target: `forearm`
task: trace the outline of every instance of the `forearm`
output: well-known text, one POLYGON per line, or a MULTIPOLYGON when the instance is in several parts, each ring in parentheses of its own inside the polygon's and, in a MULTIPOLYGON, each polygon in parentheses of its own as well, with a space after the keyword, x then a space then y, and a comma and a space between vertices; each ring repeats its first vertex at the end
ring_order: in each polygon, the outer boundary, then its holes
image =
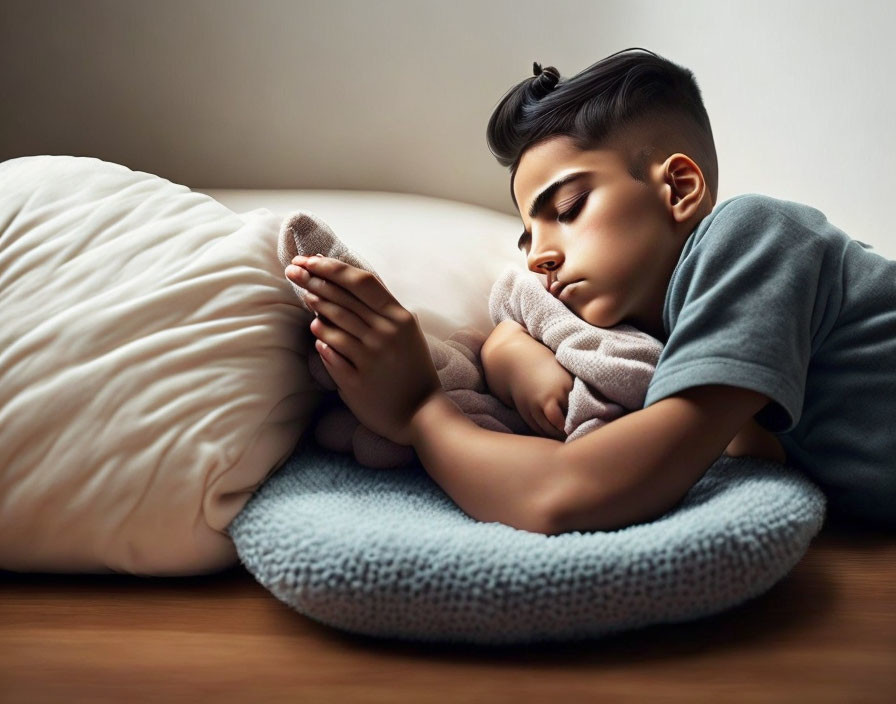
POLYGON ((720 455, 739 429, 769 401, 766 397, 752 390, 717 385, 689 388, 641 410, 633 412, 560 447, 558 454, 565 474, 557 479, 554 531, 587 530, 614 530, 635 523, 654 519, 674 507, 720 455))
POLYGON ((484 522, 499 522, 519 529, 542 533, 547 531, 548 508, 553 505, 554 474, 558 469, 556 454, 563 443, 552 439, 491 431, 481 428, 463 414, 443 392, 437 392, 417 412, 412 422, 412 443, 429 476, 470 516, 484 522))

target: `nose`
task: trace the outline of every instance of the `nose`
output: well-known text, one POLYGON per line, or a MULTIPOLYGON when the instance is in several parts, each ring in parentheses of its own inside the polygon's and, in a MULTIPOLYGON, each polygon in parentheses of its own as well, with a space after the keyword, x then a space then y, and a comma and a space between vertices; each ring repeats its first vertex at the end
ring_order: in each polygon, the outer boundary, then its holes
POLYGON ((555 271, 561 266, 563 259, 561 253, 555 248, 551 248, 542 250, 538 250, 533 246, 527 259, 527 265, 530 270, 536 273, 548 275, 548 286, 551 282, 551 272, 555 271))

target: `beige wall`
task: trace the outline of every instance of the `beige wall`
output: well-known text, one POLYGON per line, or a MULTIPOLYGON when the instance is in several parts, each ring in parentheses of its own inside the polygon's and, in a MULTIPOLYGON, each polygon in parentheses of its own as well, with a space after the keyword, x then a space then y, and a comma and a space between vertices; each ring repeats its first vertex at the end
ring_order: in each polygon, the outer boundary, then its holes
POLYGON ((392 190, 440 196, 512 212, 506 173, 489 155, 483 132, 492 109, 510 85, 528 75, 533 60, 555 65, 568 76, 609 53, 631 46, 646 46, 693 69, 699 79, 715 131, 721 166, 720 198, 752 191, 811 203, 851 234, 896 258, 896 233, 890 212, 894 180, 896 98, 890 87, 896 63, 891 43, 896 30, 896 3, 812 0, 690 1, 609 0, 605 2, 513 0, 257 1, 197 0, 2 0, 0 7, 0 159, 35 153, 91 154, 197 187, 302 187, 392 190))

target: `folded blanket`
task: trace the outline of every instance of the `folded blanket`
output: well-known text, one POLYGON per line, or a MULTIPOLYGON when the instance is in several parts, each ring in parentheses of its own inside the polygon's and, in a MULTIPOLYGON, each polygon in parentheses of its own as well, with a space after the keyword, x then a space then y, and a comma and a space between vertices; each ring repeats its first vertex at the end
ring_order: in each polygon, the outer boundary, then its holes
MULTIPOLYGON (((577 317, 549 292, 535 274, 509 267, 492 286, 489 303, 490 314, 494 323, 510 318, 524 326, 530 335, 554 351, 558 362, 574 376, 564 429, 567 443, 633 410, 640 409, 663 345, 657 339, 625 324, 608 329, 595 327, 577 317)), ((446 395, 472 420, 482 427, 496 431, 530 435, 534 433, 514 408, 509 408, 487 390, 480 354, 486 336, 473 328, 456 331, 445 341, 424 333, 435 366, 446 395)), ((363 427, 337 395, 336 387, 318 354, 308 355, 311 375, 323 389, 333 392, 326 397, 313 431, 317 441, 323 448, 352 453, 361 465, 380 468, 407 466, 417 460, 413 448, 396 444, 363 427)), ((345 246, 323 221, 310 213, 301 211, 286 218, 281 227, 277 255, 285 268, 296 255, 320 254, 377 274, 364 259, 345 246)), ((305 290, 293 283, 296 293, 304 305, 305 290)))

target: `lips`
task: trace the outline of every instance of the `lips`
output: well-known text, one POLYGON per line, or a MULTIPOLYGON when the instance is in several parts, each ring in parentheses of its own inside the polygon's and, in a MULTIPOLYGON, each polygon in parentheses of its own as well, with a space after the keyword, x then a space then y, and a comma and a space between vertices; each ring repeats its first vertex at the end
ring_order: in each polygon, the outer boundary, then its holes
POLYGON ((567 284, 558 280, 551 283, 549 288, 549 292, 554 296, 559 298, 560 293, 567 284))
POLYGON ((582 280, 567 282, 563 282, 558 280, 551 283, 549 288, 549 292, 561 301, 565 300, 571 287, 580 282, 582 280))

